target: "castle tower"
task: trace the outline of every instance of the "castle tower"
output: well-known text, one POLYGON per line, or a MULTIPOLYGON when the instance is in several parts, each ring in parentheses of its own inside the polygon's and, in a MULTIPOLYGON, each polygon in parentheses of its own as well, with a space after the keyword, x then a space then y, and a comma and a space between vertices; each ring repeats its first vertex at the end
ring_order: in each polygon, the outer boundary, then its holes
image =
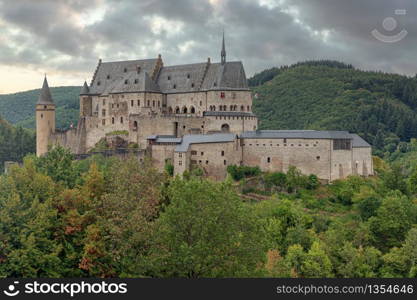
POLYGON ((226 62, 226 56, 225 41, 224 30, 223 33, 222 45, 221 56, 221 63, 223 66, 226 62))
POLYGON ((48 145, 50 141, 50 137, 55 131, 55 105, 52 98, 48 84, 46 76, 45 76, 42 88, 36 106, 36 145, 37 143, 36 151, 36 155, 40 156, 48 152, 48 145))

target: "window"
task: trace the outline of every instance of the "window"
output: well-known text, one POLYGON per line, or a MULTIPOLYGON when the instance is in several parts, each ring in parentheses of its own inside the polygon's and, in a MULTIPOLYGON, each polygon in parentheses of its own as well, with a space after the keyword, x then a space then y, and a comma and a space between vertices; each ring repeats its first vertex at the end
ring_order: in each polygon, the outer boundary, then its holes
POLYGON ((287 143, 287 139, 285 137, 283 141, 284 143, 285 145, 287 143))
POLYGON ((351 148, 351 140, 349 139, 336 139, 334 140, 333 141, 333 150, 350 150, 351 148))
POLYGON ((204 152, 201 152, 201 156, 205 155, 204 154, 204 152))
POLYGON ((124 68, 124 73, 128 72, 127 71, 127 68, 124 68))
POLYGON ((190 113, 194 114, 195 113, 195 109, 196 108, 192 107, 191 106, 190 113))
POLYGON ((187 79, 190 79, 190 74, 187 74, 187 79))
POLYGON ((120 117, 120 123, 123 123, 123 117, 120 117))
POLYGON ((174 84, 173 87, 173 89, 176 89, 176 84, 174 84))
POLYGON ((155 100, 152 101, 152 106, 155 107, 155 100))
POLYGON ((171 80, 171 76, 168 76, 167 79, 170 80, 171 80))
POLYGON ((202 101, 200 101, 200 106, 202 106, 202 101))
POLYGON ((197 151, 191 151, 191 155, 196 155, 197 153, 197 151))
POLYGON ((110 75, 107 75, 107 79, 110 79, 110 75))
POLYGON ((48 106, 44 105, 44 109, 47 109, 47 107, 48 106))
POLYGON ((179 163, 179 166, 182 166, 182 161, 179 161, 178 165, 179 163))
POLYGON ((191 87, 194 88, 194 83, 193 84, 192 82, 191 87))
POLYGON ((147 106, 150 107, 150 100, 147 101, 147 106))
POLYGON ((119 108, 119 104, 117 102, 117 108, 119 108))
POLYGON ((100 80, 99 82, 98 80, 97 85, 100 86, 101 84, 100 80))
POLYGON ((182 153, 179 153, 179 157, 182 158, 182 153))
POLYGON ((160 101, 158 101, 158 107, 160 107, 160 101))
POLYGON ((131 105, 133 108, 134 104, 134 100, 131 100, 131 105))
POLYGON ((320 160, 320 156, 318 156, 317 155, 316 160, 320 160))
POLYGON ((232 99, 236 99, 236 93, 234 92, 232 92, 232 99))
POLYGON ((221 98, 225 98, 225 93, 223 92, 221 92, 220 95, 221 98))
POLYGON ((134 121, 133 125, 135 132, 138 128, 138 125, 137 121, 134 121))
POLYGON ((221 151, 221 156, 224 156, 225 152, 223 151, 221 151))
POLYGON ((135 79, 134 82, 136 84, 138 84, 138 79, 135 79))
POLYGON ((106 102, 104 98, 102 103, 103 103, 104 106, 106 103, 106 102))
POLYGON ((267 163, 270 163, 271 162, 271 158, 269 157, 267 157, 267 163))
POLYGON ((115 120, 113 116, 112 118, 112 124, 116 123, 115 122, 115 120))
POLYGON ((208 165, 209 161, 207 159, 206 161, 206 165, 208 165))
POLYGON ((250 106, 247 106, 247 110, 249 113, 250 110, 250 106))
POLYGON ((127 84, 128 84, 128 80, 126 79, 124 83, 127 84))
POLYGON ((43 114, 41 114, 41 118, 43 118, 43 114))
POLYGON ((105 119, 102 119, 102 125, 105 125, 105 119))
POLYGON ((140 106, 140 100, 137 100, 137 105, 140 106))
POLYGON ((225 159, 223 163, 224 163, 225 166, 227 163, 227 161, 225 159))
POLYGON ((215 88, 217 85, 217 83, 215 81, 213 85, 215 88))
POLYGON ((102 115, 103 117, 106 116, 106 110, 104 109, 102 109, 102 115))
POLYGON ((112 102, 111 107, 114 108, 114 104, 112 102))

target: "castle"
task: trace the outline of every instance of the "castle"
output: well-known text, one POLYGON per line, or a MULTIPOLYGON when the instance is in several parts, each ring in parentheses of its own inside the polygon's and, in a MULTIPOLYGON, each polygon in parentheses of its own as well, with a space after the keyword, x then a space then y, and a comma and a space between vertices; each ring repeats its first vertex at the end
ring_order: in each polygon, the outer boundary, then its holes
POLYGON ((259 166, 263 171, 277 171, 286 172, 290 166, 295 166, 305 174, 316 174, 321 180, 332 181, 354 174, 368 176, 373 174, 371 146, 357 135, 342 131, 284 130, 258 130, 258 119, 252 111, 252 93, 248 86, 242 61, 230 62, 226 60, 225 40, 223 35, 220 63, 212 63, 209 57, 207 62, 165 67, 161 55, 154 59, 108 62, 100 60, 89 85, 85 82, 80 93, 80 118, 77 126, 66 131, 60 131, 55 128, 55 106, 48 85, 46 76, 36 107, 37 156, 46 154, 49 145, 60 145, 68 148, 76 155, 91 153, 99 143, 111 143, 137 149, 135 153, 140 160, 149 157, 156 168, 163 170, 167 163, 173 164, 175 175, 198 166, 203 170, 206 176, 218 180, 224 179, 229 165, 259 166))

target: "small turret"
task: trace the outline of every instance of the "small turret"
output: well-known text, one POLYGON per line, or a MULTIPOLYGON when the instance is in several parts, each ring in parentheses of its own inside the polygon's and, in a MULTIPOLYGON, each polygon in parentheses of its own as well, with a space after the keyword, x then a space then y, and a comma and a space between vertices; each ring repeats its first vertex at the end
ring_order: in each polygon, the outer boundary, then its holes
POLYGON ((52 134, 55 132, 55 105, 52 97, 50 91, 46 76, 45 76, 43 84, 36 106, 36 141, 37 145, 36 152, 37 156, 40 156, 48 152, 48 146, 51 141, 50 139, 52 134))
POLYGON ((85 81, 83 86, 80 92, 80 95, 88 95, 89 93, 89 87, 86 81, 85 81))
POLYGON ((225 43, 225 39, 224 30, 223 32, 222 46, 221 55, 221 63, 223 66, 226 62, 226 54, 225 43))

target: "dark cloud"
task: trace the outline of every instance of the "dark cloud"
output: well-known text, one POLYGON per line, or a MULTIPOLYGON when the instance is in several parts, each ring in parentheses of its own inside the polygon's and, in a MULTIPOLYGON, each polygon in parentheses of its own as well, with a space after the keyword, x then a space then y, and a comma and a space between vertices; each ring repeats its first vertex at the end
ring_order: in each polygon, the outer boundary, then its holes
POLYGON ((0 0, 0 64, 55 68, 57 70, 71 72, 92 72, 99 56, 106 60, 156 57, 158 53, 162 54, 167 65, 203 61, 209 56, 215 60, 219 59, 221 32, 226 30, 228 58, 243 60, 249 74, 274 66, 294 63, 301 60, 316 59, 338 59, 365 69, 373 69, 410 74, 416 73, 417 65, 414 55, 417 38, 417 28, 416 24, 417 2, 413 0, 379 0, 357 1, 335 0, 275 0, 268 0, 269 5, 260 4, 257 0, 122 0, 0 0), (405 39, 395 44, 382 43, 372 36, 371 31, 377 28, 381 33, 391 35, 399 32, 404 27, 409 33, 405 39), (398 21, 398 28, 392 32, 387 32, 382 25, 383 20, 391 15, 398 21), (397 16, 393 13, 397 9, 407 9, 407 16, 397 16), (82 22, 91 17, 98 17, 94 22, 82 22))

